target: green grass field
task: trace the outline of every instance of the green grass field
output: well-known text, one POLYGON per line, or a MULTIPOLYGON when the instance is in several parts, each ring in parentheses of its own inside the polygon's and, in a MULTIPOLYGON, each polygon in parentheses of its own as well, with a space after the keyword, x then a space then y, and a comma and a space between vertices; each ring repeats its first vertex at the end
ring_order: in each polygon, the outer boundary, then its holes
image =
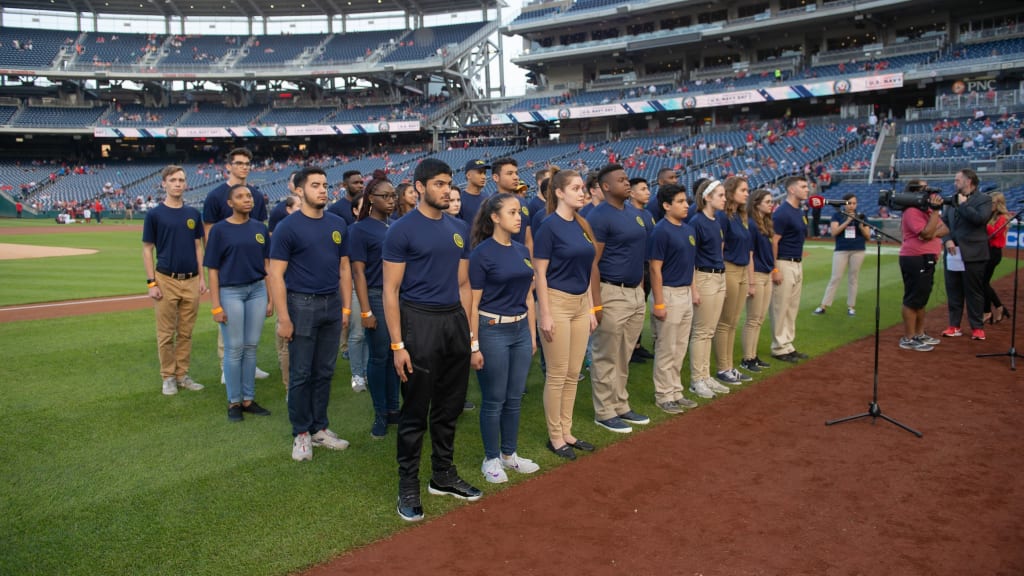
MULTIPOLYGON (((195 329, 192 375, 206 390, 161 396, 152 312, 147 310, 51 320, 0 324, 0 341, 7 356, 0 366, 0 464, 7 488, 0 495, 0 574, 287 574, 407 528, 394 512, 397 487, 394 428, 383 442, 369 438, 372 410, 369 395, 350 391, 347 362, 339 360, 330 410, 331 428, 353 443, 346 452, 316 451, 312 463, 293 463, 284 395, 273 349, 273 320, 267 322, 259 352, 259 365, 273 374, 257 386, 257 397, 274 415, 232 424, 225 419, 226 398, 219 380, 215 326, 205 305, 195 329)), ((142 292, 139 234, 123 232, 82 235, 74 232, 50 237, 9 236, 3 240, 101 249, 96 256, 45 259, 52 266, 29 266, 27 262, 0 262, 0 301, 14 303, 142 292)), ((796 344, 813 357, 872 333, 876 258, 869 254, 861 275, 858 315, 849 319, 842 307, 846 287, 841 287, 834 312, 822 317, 812 315, 827 282, 831 263, 830 246, 811 244, 805 262, 805 281, 796 344)), ((542 377, 535 360, 523 408, 519 453, 539 462, 543 474, 564 463, 547 451, 541 397, 542 377)), ((513 476, 509 485, 486 485, 479 472, 482 453, 477 411, 463 414, 458 431, 456 458, 463 475, 490 495, 525 479, 513 476)), ((631 366, 630 389, 634 410, 651 415, 654 427, 670 418, 654 407, 650 363, 631 366)), ((577 401, 575 434, 602 447, 622 438, 593 425, 589 381, 582 382, 577 401)), ((885 255, 882 264, 882 326, 897 323, 902 286, 894 255, 885 255)), ((423 493, 428 520, 460 504, 423 493)), ((469 398, 478 404, 481 396, 473 378, 469 398)), ((762 331, 762 357, 767 358, 768 329, 762 331)), ((944 295, 940 284, 931 302, 939 306, 944 295)), ((777 363, 767 374, 785 369, 777 363)))

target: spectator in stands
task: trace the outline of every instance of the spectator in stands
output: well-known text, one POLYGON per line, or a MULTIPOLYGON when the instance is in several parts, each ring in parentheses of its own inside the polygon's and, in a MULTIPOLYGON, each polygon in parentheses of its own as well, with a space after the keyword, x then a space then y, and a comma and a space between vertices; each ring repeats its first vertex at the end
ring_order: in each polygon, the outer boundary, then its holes
POLYGON ((1008 224, 1009 212, 1007 208, 1005 195, 1000 192, 992 192, 992 214, 986 227, 989 238, 989 259, 986 264, 985 275, 985 289, 984 318, 993 324, 1000 322, 1006 317, 1012 315, 1006 308, 991 285, 991 281, 995 269, 1002 260, 1002 253, 1007 243, 1009 229, 1008 224))
POLYGON ((268 299, 266 283, 266 267, 269 256, 268 232, 264 223, 251 220, 249 216, 254 203, 251 191, 243 184, 229 189, 228 202, 234 213, 211 228, 204 258, 204 265, 208 270, 211 294, 213 319, 218 323, 224 342, 224 371, 228 401, 227 417, 232 422, 242 421, 244 412, 267 417, 271 413, 255 402, 255 382, 256 354, 265 319, 273 314, 273 305, 268 299))
POLYGON ((944 237, 945 255, 945 281, 949 312, 949 326, 942 335, 949 337, 962 335, 959 328, 966 302, 968 320, 972 330, 972 340, 984 340, 983 318, 984 308, 986 263, 989 259, 988 238, 986 227, 992 213, 992 200, 990 196, 978 191, 979 180, 977 175, 972 169, 964 169, 957 173, 954 183, 957 193, 954 205, 944 208, 942 218, 950 233, 944 237))
POLYGON ((749 185, 745 178, 733 176, 724 180, 725 202, 724 210, 716 215, 723 232, 723 256, 725 272, 725 291, 721 314, 716 327, 712 343, 717 361, 716 377, 719 381, 735 385, 751 380, 751 377, 738 371, 734 363, 734 352, 736 341, 736 331, 746 300, 752 296, 753 274, 752 254, 753 246, 746 209, 746 203, 749 196, 749 185))
POLYGON ((372 438, 379 439, 386 437, 388 425, 397 424, 399 420, 399 382, 397 373, 393 368, 393 355, 390 349, 382 297, 383 282, 382 269, 382 249, 385 236, 397 198, 394 188, 383 171, 377 169, 369 183, 365 186, 362 206, 355 225, 351 229, 349 247, 356 295, 360 302, 360 319, 366 338, 368 348, 367 377, 366 385, 370 393, 375 414, 370 433, 372 438))
POLYGON ((783 186, 786 191, 786 197, 773 214, 773 250, 776 266, 772 273, 772 281, 774 286, 770 310, 773 332, 771 353, 774 358, 788 362, 795 362, 807 358, 806 354, 798 352, 793 344, 796 333, 796 323, 802 288, 802 262, 807 220, 799 206, 808 198, 809 185, 803 176, 791 176, 784 181, 783 186))
POLYGON ((100 200, 96 200, 93 205, 93 211, 95 215, 98 224, 102 224, 102 218, 103 206, 100 200))
POLYGON ((163 203, 146 213, 143 231, 143 258, 147 279, 148 296, 155 301, 158 352, 162 381, 162 394, 175 395, 179 387, 191 390, 202 390, 204 386, 194 381, 189 375, 192 333, 198 311, 200 296, 206 292, 206 284, 199 267, 202 257, 203 232, 199 225, 200 215, 197 209, 184 205, 183 198, 186 187, 185 171, 180 166, 170 165, 161 171, 163 189, 166 195, 163 203))
POLYGON ((743 355, 740 367, 750 372, 757 372, 771 366, 760 359, 757 350, 762 325, 770 304, 772 291, 771 274, 775 266, 772 244, 773 231, 772 214, 774 207, 771 194, 768 190, 762 188, 754 191, 748 198, 746 210, 753 251, 752 255, 753 271, 750 287, 751 294, 746 303, 746 318, 741 339, 743 355))
POLYGON ((859 271, 865 258, 866 242, 870 237, 870 229, 866 224, 852 220, 857 216, 857 199, 855 194, 849 193, 843 196, 845 204, 842 210, 837 210, 831 219, 830 234, 836 240, 832 264, 832 272, 820 305, 813 312, 817 315, 824 314, 833 301, 840 281, 844 273, 848 274, 847 283, 848 287, 847 304, 849 316, 854 316, 858 289, 859 271))
POLYGON ((630 424, 646 425, 650 418, 631 410, 626 391, 632 347, 642 331, 646 304, 642 297, 643 265, 646 258, 647 233, 638 210, 629 201, 631 192, 628 176, 620 164, 608 164, 599 171, 597 179, 606 201, 592 210, 587 217, 594 234, 595 264, 591 279, 591 292, 598 322, 594 335, 591 375, 596 424, 616 433, 628 433, 632 431, 630 424))
POLYGON ((347 224, 337 216, 324 213, 328 196, 327 176, 322 169, 312 166, 301 170, 295 178, 296 193, 302 197, 301 209, 277 225, 271 247, 268 274, 270 293, 279 318, 278 334, 289 341, 289 384, 287 402, 293 437, 292 458, 297 461, 311 460, 313 445, 343 451, 349 444, 330 430, 327 412, 342 328, 350 319, 351 274, 347 249, 347 224))
POLYGON ((466 179, 460 212, 460 216, 467 226, 471 226, 476 214, 486 197, 483 192, 487 179, 487 170, 492 167, 484 160, 476 159, 468 162, 463 169, 466 179))
MULTIPOLYGON (((940 341, 927 335, 924 330, 925 309, 932 290, 936 261, 942 248, 940 237, 948 234, 948 229, 941 219, 942 197, 937 193, 929 195, 929 207, 924 209, 913 206, 905 208, 901 222, 902 242, 899 254, 899 262, 904 285, 902 313, 904 334, 899 343, 899 348, 924 352, 931 351, 940 341)), ((921 193, 927 188, 927 182, 912 180, 907 185, 906 192, 921 193)))
POLYGON ((471 233, 471 244, 474 248, 469 259, 469 272, 472 300, 470 311, 470 326, 475 329, 478 341, 472 345, 471 365, 477 371, 482 397, 480 426, 484 449, 482 472, 487 482, 500 483, 507 481, 506 469, 528 474, 539 470, 539 466, 531 460, 517 456, 521 402, 533 354, 536 348, 536 324, 533 293, 534 270, 527 247, 512 240, 512 235, 521 229, 523 217, 518 200, 515 196, 498 194, 487 199, 479 211, 471 233))

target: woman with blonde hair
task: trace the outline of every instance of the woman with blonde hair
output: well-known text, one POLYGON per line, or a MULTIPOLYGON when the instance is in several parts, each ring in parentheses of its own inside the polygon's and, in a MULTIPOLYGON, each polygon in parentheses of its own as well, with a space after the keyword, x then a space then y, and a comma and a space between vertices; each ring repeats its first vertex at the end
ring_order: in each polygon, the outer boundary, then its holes
POLYGON ((991 323, 998 323, 1008 316, 1013 316, 1002 303, 996 292, 991 286, 991 282, 995 269, 1001 262, 1003 250, 1007 244, 1008 230, 1007 221, 1010 215, 1007 208, 1005 195, 1000 192, 994 192, 990 195, 992 199, 992 215, 987 225, 987 231, 989 235, 989 258, 986 264, 985 275, 985 303, 983 308, 985 317, 991 323))
POLYGON ((726 291, 721 315, 714 334, 713 345, 717 363, 717 380, 735 385, 752 379, 735 369, 734 352, 736 341, 736 329, 746 300, 752 295, 751 288, 753 282, 752 245, 749 229, 749 221, 746 215, 746 204, 749 194, 749 186, 745 177, 733 176, 724 180, 725 208, 715 216, 720 219, 724 245, 723 255, 725 271, 726 291))
POLYGON ((741 342, 743 357, 740 367, 750 372, 756 372, 771 366, 760 359, 757 350, 762 325, 769 308, 772 292, 771 274, 774 268, 774 258, 771 239, 774 233, 772 218, 774 205, 770 192, 762 187, 749 195, 746 210, 749 221, 748 227, 751 239, 753 272, 750 287, 750 297, 746 299, 746 320, 742 331, 741 342))
POLYGON ((698 187, 695 196, 698 211, 688 223, 693 228, 696 243, 695 272, 693 283, 693 301, 694 309, 690 342, 691 381, 690 391, 703 398, 712 398, 717 394, 729 394, 729 389, 710 376, 710 360, 713 338, 721 315, 726 294, 726 285, 722 225, 716 215, 726 207, 725 188, 720 180, 710 180, 698 187))

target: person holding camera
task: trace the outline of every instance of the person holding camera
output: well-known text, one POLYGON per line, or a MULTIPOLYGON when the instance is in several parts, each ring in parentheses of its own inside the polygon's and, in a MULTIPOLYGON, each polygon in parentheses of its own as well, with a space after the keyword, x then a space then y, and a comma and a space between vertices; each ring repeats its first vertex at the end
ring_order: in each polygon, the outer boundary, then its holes
POLYGON ((944 238, 946 271, 945 278, 949 316, 949 327, 941 334, 946 337, 962 336, 960 328, 965 302, 973 340, 985 340, 983 321, 985 290, 985 268, 989 257, 987 224, 992 212, 991 196, 978 192, 979 178, 973 169, 963 169, 957 173, 954 182, 957 193, 952 206, 947 206, 943 213, 942 218, 950 232, 944 238))
POLYGON ((824 314, 833 301, 841 278, 848 271, 848 285, 847 304, 849 316, 855 316, 855 309, 858 287, 859 272, 866 254, 866 240, 870 238, 870 229, 865 223, 855 221, 854 217, 863 220, 865 216, 856 214, 857 199, 855 194, 849 193, 843 196, 844 206, 831 217, 830 232, 835 241, 835 247, 832 265, 832 273, 820 306, 814 310, 814 314, 819 315, 824 314))
MULTIPOLYGON (((902 313, 904 335, 899 342, 899 348, 924 352, 931 351, 940 341, 927 335, 924 330, 925 309, 933 287, 935 266, 939 254, 942 249, 941 237, 948 234, 948 229, 940 218, 943 199, 939 194, 932 192, 921 206, 909 206, 904 209, 901 221, 902 243, 899 254, 899 262, 904 285, 902 313)), ((911 181, 906 188, 909 193, 927 193, 927 184, 922 181, 911 181)))

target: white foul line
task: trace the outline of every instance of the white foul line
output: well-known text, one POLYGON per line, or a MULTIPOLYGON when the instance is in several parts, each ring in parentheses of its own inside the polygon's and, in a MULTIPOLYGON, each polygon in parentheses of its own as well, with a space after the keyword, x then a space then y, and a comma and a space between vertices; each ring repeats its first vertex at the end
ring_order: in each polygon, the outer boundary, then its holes
POLYGON ((140 295, 136 296, 129 296, 112 298, 92 299, 34 305, 0 308, 0 312, 5 312, 27 310, 71 306, 87 304, 124 301, 133 300, 150 297, 147 295, 140 295))

